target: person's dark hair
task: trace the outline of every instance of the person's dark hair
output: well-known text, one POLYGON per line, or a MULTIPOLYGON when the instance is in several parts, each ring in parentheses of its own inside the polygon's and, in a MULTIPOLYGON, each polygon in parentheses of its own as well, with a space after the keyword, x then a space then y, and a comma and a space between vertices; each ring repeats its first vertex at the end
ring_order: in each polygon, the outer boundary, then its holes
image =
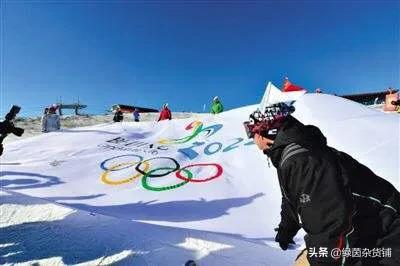
POLYGON ((197 265, 195 261, 193 260, 188 260, 185 264, 185 266, 196 266, 197 265))

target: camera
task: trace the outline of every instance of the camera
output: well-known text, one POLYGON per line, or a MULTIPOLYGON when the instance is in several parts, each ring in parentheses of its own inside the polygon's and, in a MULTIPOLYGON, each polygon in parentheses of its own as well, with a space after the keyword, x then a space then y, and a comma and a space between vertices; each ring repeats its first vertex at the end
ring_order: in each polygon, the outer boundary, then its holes
POLYGON ((5 138, 6 138, 8 134, 13 134, 19 137, 23 136, 24 130, 24 129, 17 127, 15 127, 13 120, 15 119, 21 108, 21 107, 14 105, 13 105, 9 112, 6 114, 5 119, 4 121, 0 122, 0 155, 2 155, 3 149, 2 143, 5 138))

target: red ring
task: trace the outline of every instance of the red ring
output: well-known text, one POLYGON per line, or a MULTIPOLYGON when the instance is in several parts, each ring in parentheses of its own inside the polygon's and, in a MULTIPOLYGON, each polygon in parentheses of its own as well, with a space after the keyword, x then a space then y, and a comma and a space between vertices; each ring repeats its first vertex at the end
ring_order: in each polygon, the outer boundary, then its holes
POLYGON ((190 182, 206 182, 216 178, 220 176, 223 172, 223 168, 219 164, 213 163, 208 163, 210 164, 204 163, 200 163, 196 164, 191 164, 186 166, 182 168, 176 172, 176 177, 182 180, 190 182), (195 166, 209 166, 212 165, 217 167, 217 172, 215 175, 205 179, 201 179, 187 178, 181 175, 181 171, 184 169, 195 166))

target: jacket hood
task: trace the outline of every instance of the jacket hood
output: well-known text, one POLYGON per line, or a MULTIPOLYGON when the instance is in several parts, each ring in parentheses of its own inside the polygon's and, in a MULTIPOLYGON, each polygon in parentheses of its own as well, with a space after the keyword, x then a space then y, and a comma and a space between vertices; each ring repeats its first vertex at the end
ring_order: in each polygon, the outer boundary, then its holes
POLYGON ((266 154, 271 158, 271 160, 275 167, 279 164, 281 154, 284 148, 288 145, 292 143, 296 143, 306 148, 318 147, 321 148, 327 146, 327 141, 325 137, 320 130, 320 129, 315 126, 311 125, 305 125, 293 117, 292 116, 288 116, 283 123, 280 129, 279 129, 273 145, 270 149, 264 152, 266 154))

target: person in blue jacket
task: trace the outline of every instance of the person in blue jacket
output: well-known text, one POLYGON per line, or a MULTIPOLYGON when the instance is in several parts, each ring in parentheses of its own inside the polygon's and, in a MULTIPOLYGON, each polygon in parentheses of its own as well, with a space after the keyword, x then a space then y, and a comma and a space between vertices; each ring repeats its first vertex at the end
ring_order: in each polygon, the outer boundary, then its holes
POLYGON ((140 120, 140 114, 138 109, 136 107, 133 113, 134 120, 135 122, 139 122, 140 120))

